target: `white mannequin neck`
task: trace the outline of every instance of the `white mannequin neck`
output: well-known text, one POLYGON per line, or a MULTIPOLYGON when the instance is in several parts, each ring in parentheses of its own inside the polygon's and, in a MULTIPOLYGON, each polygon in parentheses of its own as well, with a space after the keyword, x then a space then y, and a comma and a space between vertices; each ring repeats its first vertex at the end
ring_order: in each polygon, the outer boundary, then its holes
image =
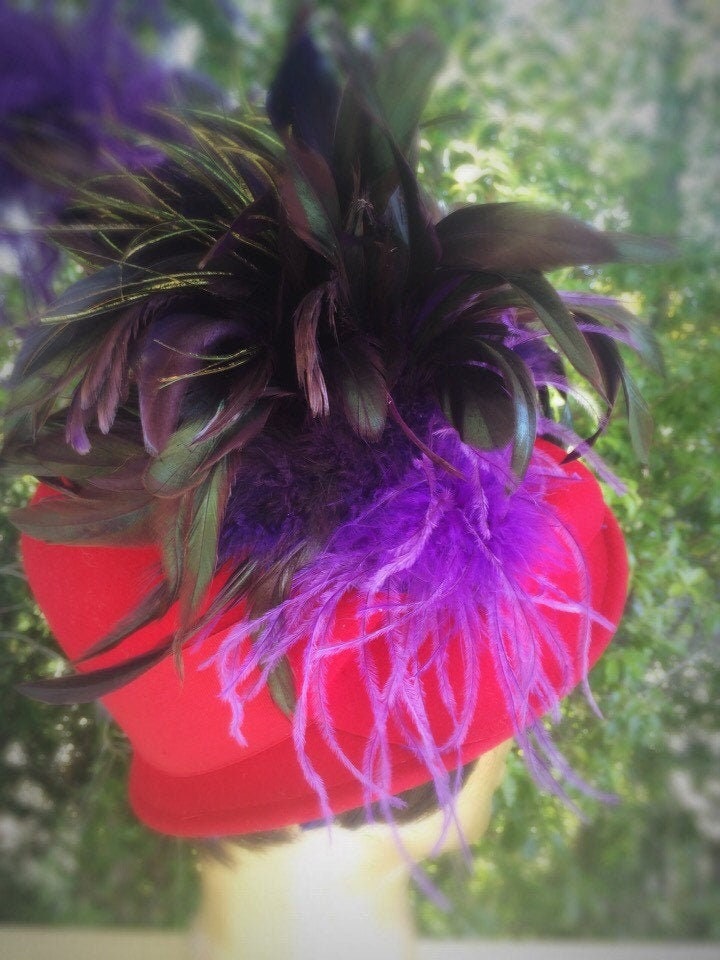
POLYGON ((408 896, 408 870, 394 844, 379 832, 370 837, 342 829, 325 830, 321 827, 301 833, 294 842, 259 850, 234 849, 232 866, 206 862, 202 868, 203 900, 196 936, 198 949, 205 943, 206 953, 198 952, 198 960, 336 960, 355 956, 383 960, 412 960, 414 936, 408 896))
MULTIPOLYGON (((415 940, 409 897, 410 863, 425 859, 433 849, 442 828, 442 816, 437 813, 399 828, 402 850, 386 825, 372 825, 349 831, 340 827, 296 830, 294 841, 260 849, 229 848, 230 865, 208 860, 201 866, 202 901, 192 936, 195 960, 414 960, 415 940)), ((510 744, 506 743, 480 758, 457 801, 458 820, 468 841, 476 840, 485 830, 490 818, 492 794, 500 782, 510 744)), ((449 831, 442 849, 457 847, 457 830, 449 831)))

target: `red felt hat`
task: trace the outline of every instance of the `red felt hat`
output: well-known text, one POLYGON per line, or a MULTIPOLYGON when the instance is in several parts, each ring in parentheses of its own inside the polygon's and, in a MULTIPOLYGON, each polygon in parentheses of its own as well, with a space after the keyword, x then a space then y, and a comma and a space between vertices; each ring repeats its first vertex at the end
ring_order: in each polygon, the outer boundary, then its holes
MULTIPOLYGON (((626 599, 627 565, 623 539, 591 473, 538 435, 584 450, 565 417, 580 391, 598 395, 599 437, 618 398, 636 396, 617 344, 647 345, 624 308, 603 297, 558 293, 541 274, 555 268, 625 259, 625 244, 569 217, 509 203, 475 204, 442 216, 416 183, 411 153, 423 98, 443 57, 431 36, 415 34, 388 50, 364 77, 361 57, 335 28, 318 43, 312 18, 300 16, 268 94, 268 125, 202 115, 187 120, 194 134, 142 181, 139 207, 137 177, 82 192, 82 225, 68 234, 90 272, 59 299, 38 329, 30 331, 15 367, 2 468, 48 481, 34 506, 16 512, 30 586, 78 675, 23 684, 26 693, 56 704, 101 697, 133 745, 130 800, 142 821, 171 835, 218 836, 280 828, 375 803, 390 820, 395 795, 432 780, 440 807, 448 811, 460 781, 451 772, 515 734, 538 781, 547 784, 560 759, 540 721, 587 672, 611 638, 626 599)), ((643 441, 642 407, 628 403, 636 440, 643 441)))
MULTIPOLYGON (((292 722, 273 701, 266 686, 246 702, 241 741, 231 732, 231 715, 217 670, 207 665, 232 625, 227 613, 208 638, 184 646, 182 675, 169 656, 122 688, 103 698, 106 707, 128 736, 133 750, 129 790, 132 805, 138 817, 153 829, 179 836, 222 836, 272 829, 315 819, 323 814, 322 804, 299 763, 292 722)), ((563 451, 539 440, 536 453, 560 465, 548 481, 543 501, 549 517, 548 530, 562 530, 582 558, 582 564, 564 562, 540 571, 569 603, 541 606, 544 629, 537 629, 536 646, 556 698, 564 695, 583 678, 608 644, 621 615, 626 596, 628 568, 623 538, 594 478, 580 462, 563 463, 563 451), (560 638, 566 646, 568 669, 561 670, 552 648, 560 638), (581 609, 589 610, 589 645, 582 642, 581 609)), ((30 586, 64 652, 74 661, 81 657, 138 603, 159 575, 155 548, 58 546, 25 536, 21 548, 30 586)), ((340 759, 312 714, 304 731, 304 752, 322 781, 331 810, 337 814, 365 803, 368 793, 347 762, 360 766, 373 722, 373 710, 350 643, 359 630, 355 597, 344 596, 333 619, 334 641, 349 648, 333 657, 326 682, 327 708, 344 761, 340 759)), ((482 636, 473 638, 480 678, 473 714, 460 748, 442 757, 447 768, 474 759, 518 732, 518 715, 513 716, 498 668, 482 636)), ((391 793, 400 793, 433 777, 420 756, 408 746, 401 723, 389 720, 391 793)), ((157 647, 176 628, 178 615, 175 607, 166 616, 137 631, 119 647, 79 666, 80 670, 108 666, 157 647)), ((428 672, 423 695, 431 730, 437 744, 447 740, 452 722, 443 696, 428 672)), ((460 687, 466 649, 451 636, 446 646, 448 683, 460 687)), ((298 647, 289 658, 298 688, 303 684, 303 651, 298 647)), ((548 707, 531 700, 521 725, 527 726, 548 707)), ((382 672, 382 623, 373 624, 377 639, 376 667, 382 672)), ((42 487, 36 498, 62 495, 42 487)), ((232 624, 242 619, 243 610, 234 609, 232 624)), ((547 555, 538 555, 536 565, 548 565, 547 555)), ((220 572, 210 590, 216 590, 224 575, 220 572)))

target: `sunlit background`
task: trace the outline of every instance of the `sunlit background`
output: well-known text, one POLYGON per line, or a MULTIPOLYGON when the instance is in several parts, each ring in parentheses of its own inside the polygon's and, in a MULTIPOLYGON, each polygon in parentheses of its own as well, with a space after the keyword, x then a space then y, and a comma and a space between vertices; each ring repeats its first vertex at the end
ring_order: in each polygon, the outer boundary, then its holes
MULTIPOLYGON (((563 271, 556 285, 618 295, 649 322, 664 347, 666 374, 636 369, 657 425, 648 468, 638 465, 620 419, 599 450, 628 487, 625 496, 608 493, 629 539, 634 574, 629 609, 613 646, 592 675, 592 688, 606 719, 597 720, 581 697, 569 699, 557 738, 576 769, 594 786, 619 796, 611 807, 574 795, 583 817, 537 789, 516 757, 498 795, 492 827, 478 847, 472 872, 457 858, 440 859, 430 870, 455 907, 446 914, 417 895, 419 928, 428 936, 720 938, 720 599, 718 592, 720 486, 718 482, 720 154, 720 5, 714 0, 532 0, 352 0, 331 4, 361 41, 372 44, 425 22, 447 45, 447 61, 425 116, 420 151, 424 185, 447 204, 517 199, 562 209, 600 227, 676 238, 680 255, 667 265, 563 271)), ((47 708, 23 699, 13 689, 19 680, 52 670, 58 655, 29 599, 17 564, 14 531, 3 518, 0 527, 0 695, 4 714, 0 739, 0 920, 44 923, 185 925, 196 899, 195 850, 189 844, 149 833, 134 821, 125 801, 126 744, 99 708, 47 708)), ((119 125, 136 122, 139 101, 170 108, 189 99, 225 109, 259 101, 280 54, 290 7, 273 0, 148 0, 108 4, 0 0, 0 28, 18 9, 33 12, 36 35, 24 41, 22 61, 12 51, 17 38, 0 31, 0 137, 13 138, 24 102, 47 109, 49 126, 63 128, 63 110, 75 111, 74 128, 82 132, 92 109, 113 109, 119 125), (98 10, 115 6, 112 30, 99 28, 98 10)), ((77 268, 17 229, 47 224, 57 212, 57 200, 33 183, 31 162, 25 179, 3 164, 5 140, 0 143, 0 368, 6 371, 15 345, 12 325, 75 275, 77 268)), ((0 478, 3 511, 23 501, 27 488, 0 478)), ((85 136, 84 154, 105 163, 112 146, 85 136)))

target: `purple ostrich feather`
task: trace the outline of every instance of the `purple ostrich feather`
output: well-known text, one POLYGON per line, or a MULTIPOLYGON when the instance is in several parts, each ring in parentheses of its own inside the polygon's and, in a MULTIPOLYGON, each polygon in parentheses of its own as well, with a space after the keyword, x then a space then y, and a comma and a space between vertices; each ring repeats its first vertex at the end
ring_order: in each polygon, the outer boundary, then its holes
MULTIPOLYGON (((283 659, 302 649, 303 681, 293 719, 296 748, 305 774, 331 817, 326 789, 303 748, 309 720, 317 722, 329 747, 364 785, 367 804, 378 800, 390 819, 392 808, 389 727, 391 718, 402 725, 406 746, 432 772, 441 807, 450 810, 456 785, 445 767, 458 768, 461 749, 476 709, 479 688, 478 637, 487 643, 517 735, 537 778, 557 792, 562 791, 549 774, 550 765, 571 773, 540 724, 527 712, 534 703, 541 713, 557 713, 559 695, 537 653, 539 636, 552 652, 553 667, 567 684, 576 648, 586 657, 592 621, 600 620, 587 597, 570 599, 553 582, 552 570, 575 569, 587 585, 584 561, 574 538, 544 501, 549 480, 566 475, 547 457, 537 452, 523 480, 517 485, 510 467, 510 450, 479 453, 464 443, 442 417, 428 417, 428 447, 458 471, 454 474, 416 451, 410 457, 389 430, 383 460, 371 492, 364 486, 365 502, 346 503, 346 516, 318 554, 295 575, 291 596, 262 616, 244 620, 229 632, 209 663, 219 670, 224 698, 232 709, 232 734, 242 741, 244 705, 259 692, 283 659), (334 657, 352 651, 372 706, 373 726, 361 769, 343 752, 334 729, 328 676, 334 657), (422 680, 430 672, 453 727, 447 742, 437 743, 431 730, 422 680), (358 632, 351 641, 337 643, 335 621, 343 600, 351 594, 357 598, 358 632), (561 636, 548 626, 543 612, 557 606, 576 614, 577 636, 561 636), (460 689, 451 687, 448 670, 449 640, 460 645, 464 672, 460 689), (380 640, 390 665, 380 681, 373 649, 380 640), (256 670, 260 680, 249 683, 256 670)), ((235 502, 224 549, 230 554, 230 539, 259 555, 258 519, 241 515, 242 495, 235 502)), ((292 541, 296 503, 273 533, 277 543, 292 541)), ((356 473, 357 459, 347 459, 347 478, 356 473)), ((328 456, 341 456, 336 446, 328 456)))

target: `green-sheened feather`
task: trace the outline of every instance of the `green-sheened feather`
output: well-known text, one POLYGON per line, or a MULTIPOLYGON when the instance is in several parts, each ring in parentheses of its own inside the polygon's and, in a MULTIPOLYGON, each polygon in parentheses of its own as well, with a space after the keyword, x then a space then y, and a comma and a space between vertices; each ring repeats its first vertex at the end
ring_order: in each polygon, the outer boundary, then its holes
POLYGON ((103 497, 95 499, 66 496, 59 499, 44 499, 30 506, 13 511, 10 516, 13 523, 25 534, 52 543, 73 543, 79 545, 105 546, 122 545, 150 545, 153 541, 152 530, 148 525, 152 512, 151 497, 140 495, 103 497))
POLYGON ((186 542, 186 558, 180 581, 179 595, 181 624, 185 626, 193 621, 201 605, 216 571, 218 545, 224 513, 229 493, 228 465, 224 460, 214 465, 195 492, 190 513, 191 517, 186 542))

